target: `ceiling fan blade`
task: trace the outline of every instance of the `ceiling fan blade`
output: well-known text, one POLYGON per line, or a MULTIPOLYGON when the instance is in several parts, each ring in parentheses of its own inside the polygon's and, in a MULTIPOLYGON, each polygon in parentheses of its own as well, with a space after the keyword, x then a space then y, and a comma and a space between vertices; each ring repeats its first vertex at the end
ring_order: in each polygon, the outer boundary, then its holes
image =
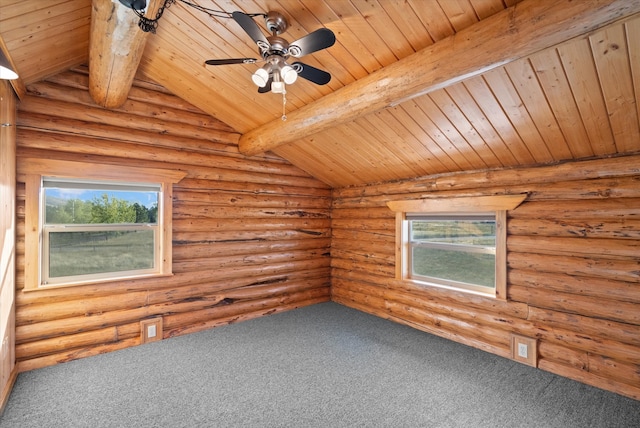
POLYGON ((291 43, 289 47, 289 53, 295 57, 300 57, 332 46, 336 40, 334 33, 330 30, 326 28, 321 28, 291 43))
POLYGON ((231 14, 233 18, 243 29, 258 45, 261 50, 267 49, 270 45, 266 37, 262 32, 259 27, 251 17, 241 12, 236 11, 231 14))
POLYGON ((205 61, 205 64, 210 65, 218 65, 239 64, 252 64, 257 62, 257 59, 251 58, 231 58, 229 59, 213 59, 205 61))
POLYGON ((294 62, 293 66, 299 76, 316 84, 320 85, 324 85, 328 83, 331 79, 331 75, 327 72, 303 63, 299 62, 294 62))

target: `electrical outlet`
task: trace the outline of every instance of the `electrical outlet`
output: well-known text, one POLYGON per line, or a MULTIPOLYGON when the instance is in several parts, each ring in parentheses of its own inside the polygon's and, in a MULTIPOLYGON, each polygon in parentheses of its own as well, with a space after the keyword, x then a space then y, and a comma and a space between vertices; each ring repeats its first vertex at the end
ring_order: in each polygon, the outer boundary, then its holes
POLYGON ((161 340, 162 338, 163 325, 163 321, 162 317, 153 318, 140 321, 141 343, 146 343, 161 340))
POLYGON ((528 346, 524 343, 518 343, 518 356, 523 358, 526 359, 528 358, 528 346))
POLYGON ((537 368, 537 339, 515 334, 511 334, 511 356, 514 360, 537 368))

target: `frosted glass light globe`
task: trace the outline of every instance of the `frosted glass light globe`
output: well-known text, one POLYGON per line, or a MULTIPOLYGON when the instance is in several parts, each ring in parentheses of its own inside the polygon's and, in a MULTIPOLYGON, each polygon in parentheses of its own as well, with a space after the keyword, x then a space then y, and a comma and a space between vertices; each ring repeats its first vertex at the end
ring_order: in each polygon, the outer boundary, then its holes
POLYGON ((264 68, 260 68, 252 75, 252 79, 253 81, 257 86, 262 88, 265 87, 268 81, 269 77, 269 73, 264 68))
POLYGON ((283 80, 286 84, 291 84, 295 82, 298 76, 297 72, 294 69, 294 68, 288 65, 286 65, 281 69, 280 73, 283 80))

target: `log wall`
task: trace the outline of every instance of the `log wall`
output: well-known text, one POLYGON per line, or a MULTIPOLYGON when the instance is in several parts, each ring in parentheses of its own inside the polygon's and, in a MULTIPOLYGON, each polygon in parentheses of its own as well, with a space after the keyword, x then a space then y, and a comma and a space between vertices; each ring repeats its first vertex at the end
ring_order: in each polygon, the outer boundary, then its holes
POLYGON ((85 70, 79 69, 30 86, 19 106, 17 133, 17 200, 16 357, 20 371, 32 369, 140 344, 140 320, 163 317, 163 338, 169 337, 329 300, 330 190, 325 185, 278 157, 265 155, 248 158, 237 151, 238 133, 155 85, 138 81, 123 106, 113 111, 95 105, 88 94, 88 79, 85 70), (21 164, 32 158, 71 160, 97 164, 153 167, 185 171, 187 176, 173 187, 173 276, 31 291, 24 291, 24 227, 25 187, 21 164))
POLYGON ((514 333, 538 339, 538 368, 640 400, 640 155, 579 162, 536 168, 445 175, 392 183, 334 190, 332 217, 332 299, 337 302, 505 357, 510 358, 510 335, 514 333), (394 279, 395 214, 385 206, 386 201, 393 200, 528 193, 528 197, 519 207, 508 213, 507 263, 508 271, 508 302, 434 288, 416 286, 394 279))
POLYGON ((509 358, 511 333, 538 338, 539 368, 640 400, 640 155, 563 164, 531 169, 517 169, 435 176, 406 181, 332 190, 273 154, 247 158, 238 152, 236 132, 154 85, 137 81, 123 107, 112 111, 95 106, 89 95, 87 74, 78 69, 30 86, 18 109, 17 131, 16 361, 22 371, 140 344, 140 320, 161 316, 165 338, 333 299, 337 302, 509 358), (24 177, 20 171, 22 161, 35 158, 70 160, 99 164, 158 167, 186 171, 186 177, 173 188, 173 276, 168 277, 24 292, 24 177), (417 287, 395 279, 395 216, 385 205, 390 200, 505 194, 529 194, 524 203, 508 215, 508 302, 432 288, 417 287))

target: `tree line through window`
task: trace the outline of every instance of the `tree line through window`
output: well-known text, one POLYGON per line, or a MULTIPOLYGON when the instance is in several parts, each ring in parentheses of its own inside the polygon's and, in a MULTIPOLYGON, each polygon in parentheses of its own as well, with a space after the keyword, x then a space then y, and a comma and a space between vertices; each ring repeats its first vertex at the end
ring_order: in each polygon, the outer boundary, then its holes
POLYGON ((84 200, 77 198, 67 199, 51 196, 46 196, 46 211, 45 220, 47 224, 95 224, 102 223, 106 224, 121 223, 157 223, 158 206, 156 201, 150 208, 137 202, 133 203, 104 193, 99 197, 95 197, 91 200, 84 200))

